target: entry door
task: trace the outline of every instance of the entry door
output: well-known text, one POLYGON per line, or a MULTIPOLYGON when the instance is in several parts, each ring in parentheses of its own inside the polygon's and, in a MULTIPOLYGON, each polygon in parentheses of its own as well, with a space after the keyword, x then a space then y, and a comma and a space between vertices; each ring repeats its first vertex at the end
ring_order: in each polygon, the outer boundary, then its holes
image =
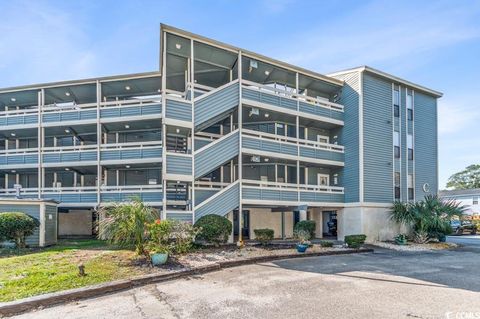
POLYGON ((328 186, 330 185, 329 180, 329 175, 327 174, 319 174, 321 173, 317 174, 317 185, 322 186, 328 186))

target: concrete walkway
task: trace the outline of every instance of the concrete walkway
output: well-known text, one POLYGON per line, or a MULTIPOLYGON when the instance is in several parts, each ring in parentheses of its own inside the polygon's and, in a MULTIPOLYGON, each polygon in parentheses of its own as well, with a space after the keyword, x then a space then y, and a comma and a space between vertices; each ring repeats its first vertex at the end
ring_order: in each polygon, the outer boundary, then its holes
POLYGON ((315 257, 244 266, 156 285, 151 285, 102 297, 47 309, 22 315, 17 318, 313 318, 478 318, 467 315, 478 315, 480 311, 480 277, 477 272, 480 261, 480 238, 449 238, 450 241, 464 240, 465 246, 457 250, 429 252, 396 252, 382 249, 375 253, 339 256, 315 257))

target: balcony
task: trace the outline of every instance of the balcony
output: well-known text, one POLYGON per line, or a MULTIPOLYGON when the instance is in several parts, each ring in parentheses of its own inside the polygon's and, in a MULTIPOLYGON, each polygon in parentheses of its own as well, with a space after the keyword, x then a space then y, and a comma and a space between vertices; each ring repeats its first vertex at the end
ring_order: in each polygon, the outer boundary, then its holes
POLYGON ((0 166, 3 168, 22 168, 37 167, 38 161, 38 148, 27 148, 23 149, 0 150, 0 166))
POLYGON ((163 200, 163 196, 162 185, 125 185, 123 186, 102 186, 101 188, 100 199, 102 203, 115 202, 119 202, 130 201, 136 198, 148 203, 157 205, 161 205, 163 200))
POLYGON ((34 108, 30 108, 16 109, 5 111, 0 112, 0 131, 2 128, 7 129, 11 129, 17 127, 21 128, 32 127, 36 127, 38 123, 38 108, 36 107, 34 108))
POLYGON ((134 99, 114 101, 104 102, 100 104, 100 114, 101 122, 105 122, 129 120, 151 118, 161 118, 162 114, 162 106, 160 96, 152 99, 134 99))
POLYGON ((100 146, 100 160, 102 165, 109 164, 118 164, 125 163, 125 160, 131 160, 136 163, 158 161, 162 160, 162 141, 152 141, 148 142, 137 143, 137 142, 105 144, 100 146))
POLYGON ((242 147, 244 152, 249 152, 262 155, 265 153, 270 153, 264 155, 275 156, 279 157, 279 153, 284 155, 280 157, 296 160, 298 155, 301 161, 328 164, 342 166, 344 165, 344 147, 339 145, 319 142, 274 134, 251 130, 242 129, 242 147))
POLYGON ((313 118, 320 121, 324 121, 340 125, 343 125, 344 117, 344 106, 324 99, 315 98, 305 95, 295 93, 291 91, 283 90, 269 86, 246 80, 242 80, 242 99, 248 104, 255 106, 264 107, 273 106, 288 113, 295 111, 301 116, 313 118))
POLYGON ((59 104, 53 104, 42 107, 42 123, 46 126, 50 126, 72 124, 78 124, 95 123, 97 116, 97 103, 76 104, 74 103, 63 103, 59 104))
POLYGON ((97 165, 97 145, 81 145, 77 146, 57 147, 44 147, 42 154, 43 163, 45 167, 63 166, 80 165, 97 165))
POLYGON ((242 199, 244 202, 252 204, 260 203, 271 204, 273 200, 274 202, 285 203, 285 205, 296 205, 299 203, 305 203, 311 206, 317 206, 326 203, 333 203, 340 204, 344 202, 344 188, 333 186, 310 185, 283 183, 252 180, 242 180, 242 199))

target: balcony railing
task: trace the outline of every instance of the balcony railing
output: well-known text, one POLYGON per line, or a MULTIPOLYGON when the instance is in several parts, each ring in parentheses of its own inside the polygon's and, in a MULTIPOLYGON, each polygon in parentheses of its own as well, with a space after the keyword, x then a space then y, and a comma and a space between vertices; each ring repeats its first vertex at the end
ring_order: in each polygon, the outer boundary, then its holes
POLYGON ((254 180, 242 179, 242 186, 275 189, 291 190, 302 191, 321 192, 326 193, 331 193, 344 194, 344 188, 336 186, 315 185, 305 184, 283 183, 266 181, 254 180))
POLYGON ((25 115, 33 114, 37 114, 39 109, 38 106, 33 106, 28 108, 14 109, 4 111, 0 111, 0 117, 5 116, 25 115))

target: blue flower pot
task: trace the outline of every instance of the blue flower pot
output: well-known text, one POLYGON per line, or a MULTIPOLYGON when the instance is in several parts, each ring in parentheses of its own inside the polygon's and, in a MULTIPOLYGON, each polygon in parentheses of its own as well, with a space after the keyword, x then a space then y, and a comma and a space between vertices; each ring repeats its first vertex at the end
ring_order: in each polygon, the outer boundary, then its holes
POLYGON ((303 253, 307 250, 308 246, 309 245, 303 244, 297 244, 296 249, 297 247, 297 252, 302 253, 303 253))
POLYGON ((166 262, 168 258, 168 253, 163 253, 165 254, 160 253, 150 254, 152 264, 155 266, 161 265, 166 263, 166 262))

